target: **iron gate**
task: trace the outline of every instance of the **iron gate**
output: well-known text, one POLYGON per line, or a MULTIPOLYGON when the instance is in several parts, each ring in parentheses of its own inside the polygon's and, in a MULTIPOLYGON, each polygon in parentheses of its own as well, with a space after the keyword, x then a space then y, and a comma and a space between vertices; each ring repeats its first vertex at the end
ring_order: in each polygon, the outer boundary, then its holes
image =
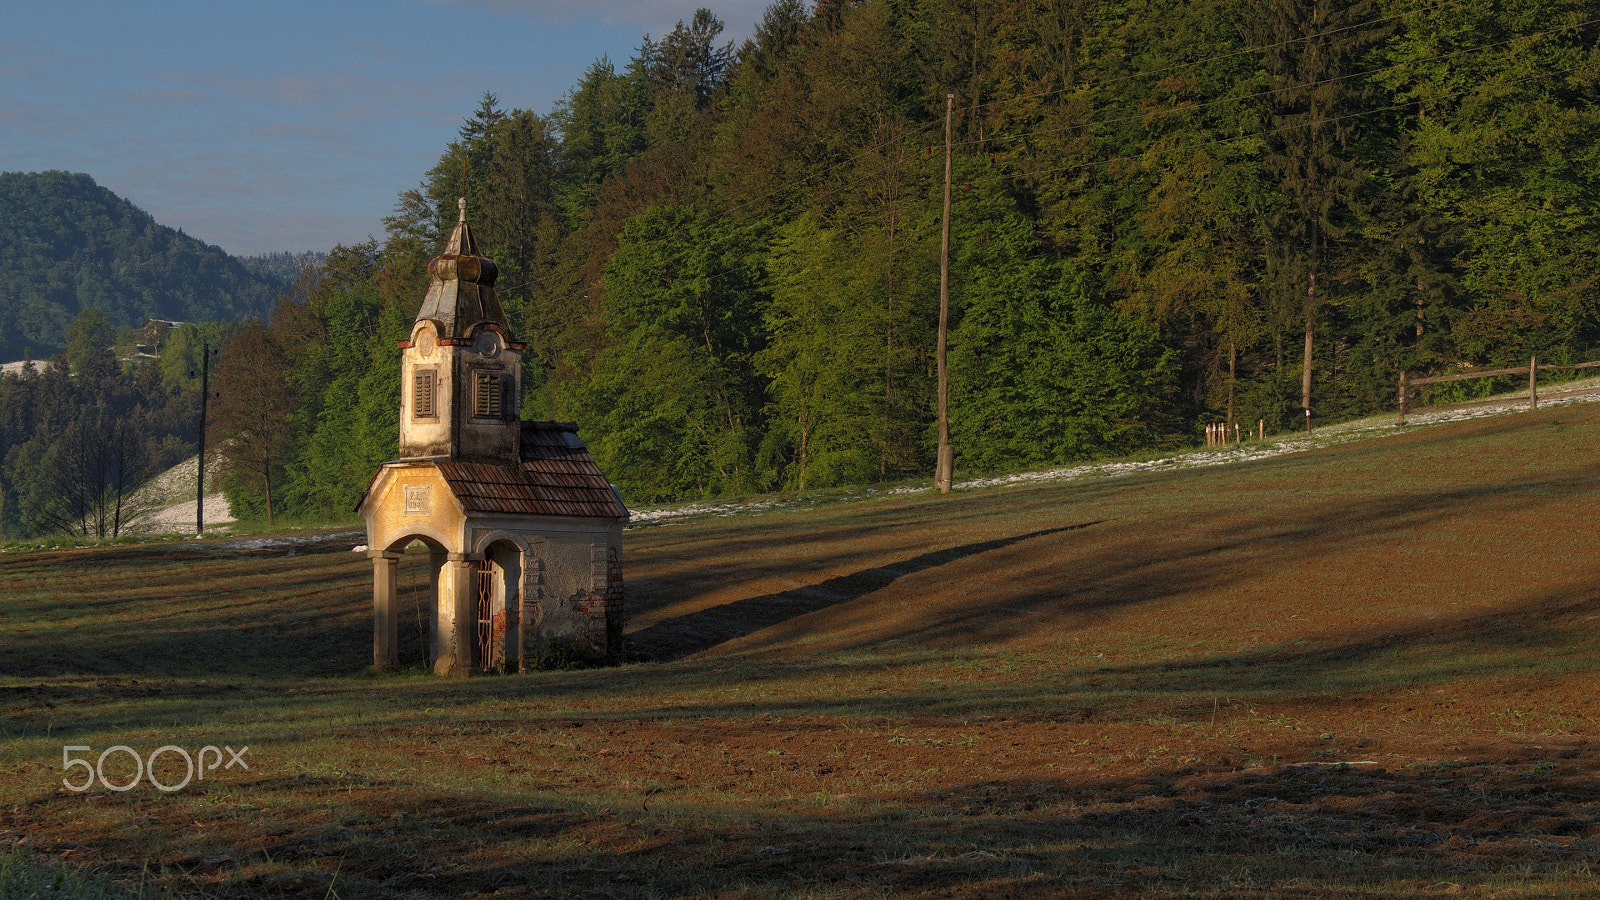
POLYGON ((478 561, 477 603, 474 660, 476 667, 481 670, 487 670, 494 665, 494 619, 493 600, 495 575, 493 562, 488 558, 478 561))

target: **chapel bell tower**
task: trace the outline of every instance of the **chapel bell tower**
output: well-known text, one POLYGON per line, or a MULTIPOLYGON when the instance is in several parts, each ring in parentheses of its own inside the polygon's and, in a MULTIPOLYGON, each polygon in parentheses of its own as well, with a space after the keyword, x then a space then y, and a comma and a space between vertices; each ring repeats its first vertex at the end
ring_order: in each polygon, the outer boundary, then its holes
POLYGON ((493 287, 499 273, 493 261, 481 255, 466 220, 464 197, 459 202, 460 218, 443 253, 429 262, 430 287, 417 316, 409 340, 402 343, 402 394, 399 443, 400 459, 517 460, 520 454, 520 400, 521 354, 527 344, 513 340, 507 319, 493 287))
POLYGON ((466 221, 463 199, 460 218, 443 252, 429 263, 430 284, 408 340, 402 341, 399 458, 382 463, 356 508, 367 524, 368 554, 374 565, 373 666, 378 669, 423 666, 442 676, 523 671, 554 651, 596 660, 619 659, 623 648, 622 531, 630 515, 617 489, 610 484, 570 422, 520 421, 520 362, 526 345, 514 340, 494 288, 498 267, 481 254, 466 221), (401 615, 399 562, 419 545, 425 548, 431 587, 412 612, 401 615))

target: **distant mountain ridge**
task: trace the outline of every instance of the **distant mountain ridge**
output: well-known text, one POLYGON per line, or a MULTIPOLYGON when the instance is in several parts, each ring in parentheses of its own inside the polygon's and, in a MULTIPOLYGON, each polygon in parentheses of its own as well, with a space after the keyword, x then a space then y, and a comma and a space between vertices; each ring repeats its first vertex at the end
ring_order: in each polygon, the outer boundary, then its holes
POLYGON ((295 280, 306 267, 319 268, 327 261, 328 253, 319 251, 291 252, 282 251, 263 254, 236 257, 247 270, 266 279, 277 281, 286 289, 293 284, 295 280))
POLYGON ((84 307, 98 307, 115 326, 135 326, 150 318, 191 321, 265 317, 286 282, 265 271, 254 271, 225 251, 155 221, 149 214, 79 172, 50 171, 34 173, 0 172, 0 361, 18 359, 28 352, 40 359, 62 348, 67 326, 84 307))

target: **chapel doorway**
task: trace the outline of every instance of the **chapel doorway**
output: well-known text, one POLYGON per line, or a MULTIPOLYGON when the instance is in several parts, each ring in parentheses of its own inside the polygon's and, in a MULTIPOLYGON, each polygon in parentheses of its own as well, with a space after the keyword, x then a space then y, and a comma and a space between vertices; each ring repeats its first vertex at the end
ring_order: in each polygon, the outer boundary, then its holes
POLYGON ((522 552, 514 543, 502 540, 489 544, 477 566, 473 667, 482 672, 513 672, 521 669, 521 608, 522 552))
POLYGON ((401 670, 430 670, 440 655, 440 626, 439 591, 441 570, 448 558, 444 548, 421 538, 409 540, 399 553, 395 583, 396 667, 401 670))

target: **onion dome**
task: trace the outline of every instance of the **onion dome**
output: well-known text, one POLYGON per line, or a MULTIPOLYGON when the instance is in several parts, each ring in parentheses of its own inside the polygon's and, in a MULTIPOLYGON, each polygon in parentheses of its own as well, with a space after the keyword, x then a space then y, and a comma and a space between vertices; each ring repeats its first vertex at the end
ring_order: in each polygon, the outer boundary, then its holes
POLYGON ((506 329, 508 322, 494 290, 499 269, 493 261, 481 255, 465 218, 466 202, 463 197, 459 201, 460 217, 443 253, 430 261, 428 268, 431 280, 429 289, 417 316, 417 320, 430 319, 439 325, 441 339, 465 339, 479 324, 490 323, 506 329))

